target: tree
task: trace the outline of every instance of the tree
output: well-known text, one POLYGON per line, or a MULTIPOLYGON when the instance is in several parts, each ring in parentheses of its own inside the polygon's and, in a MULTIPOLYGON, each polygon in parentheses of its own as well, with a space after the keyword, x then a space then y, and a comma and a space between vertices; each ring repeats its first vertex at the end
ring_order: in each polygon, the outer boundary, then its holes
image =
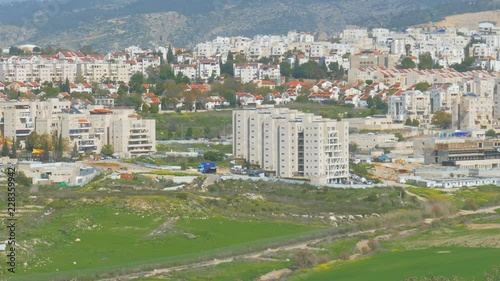
POLYGON ((411 44, 405 44, 405 51, 407 58, 410 54, 411 48, 411 44))
POLYGON ((414 61, 408 57, 405 57, 401 62, 401 67, 404 69, 416 68, 416 65, 414 61))
POLYGON ((226 63, 222 64, 221 62, 220 66, 221 70, 221 75, 227 75, 234 76, 234 59, 233 54, 229 51, 227 56, 226 63))
POLYGON ((1 152, 1 154, 3 157, 10 156, 10 149, 9 149, 7 140, 4 137, 3 142, 3 144, 1 152))
POLYGON ((193 136, 193 131, 192 127, 188 127, 188 128, 185 134, 185 139, 191 139, 193 136))
POLYGON ((406 123, 405 121, 405 126, 412 126, 413 123, 411 118, 407 118, 406 123))
POLYGON ((210 138, 210 135, 211 131, 209 126, 205 126, 203 131, 205 139, 206 138, 210 138))
POLYGON ((9 55, 15 56, 19 56, 24 54, 24 51, 21 49, 17 47, 13 46, 12 45, 9 49, 9 55))
POLYGON ((208 151, 204 153, 204 159, 210 161, 220 161, 224 159, 224 153, 219 151, 208 151))
POLYGON ((486 137, 495 138, 497 135, 495 130, 491 129, 490 129, 486 131, 485 135, 486 137))
POLYGON ((444 111, 436 111, 433 116, 431 120, 431 124, 432 124, 443 129, 449 129, 452 123, 452 116, 451 114, 444 111))
POLYGON ((32 152, 34 148, 41 148, 40 143, 40 136, 35 132, 37 131, 33 131, 30 135, 27 136, 25 147, 28 152, 32 152))
POLYGON ((101 154, 107 156, 112 156, 114 153, 114 148, 111 144, 107 144, 103 146, 101 150, 101 154))
POLYGON ((159 104, 155 103, 154 103, 152 104, 151 105, 151 106, 149 110, 150 113, 158 113, 159 111, 159 104))
POLYGON ((59 91, 61 92, 65 92, 69 94, 71 89, 70 87, 70 83, 68 78, 67 77, 65 83, 61 83, 59 87, 59 91))
POLYGON ((327 77, 327 69, 325 65, 321 65, 314 61, 310 61, 301 65, 296 64, 294 67, 293 72, 293 76, 298 79, 298 78, 315 79, 323 79, 327 77))
POLYGON ((400 142, 405 140, 404 136, 399 132, 397 132, 396 131, 395 136, 398 140, 400 142))
POLYGON ((75 143, 72 150, 71 155, 72 159, 77 159, 79 155, 78 148, 76 142, 75 143))
POLYGON ((142 93, 143 89, 142 86, 144 83, 145 79, 143 74, 139 72, 135 72, 131 77, 129 83, 130 87, 130 91, 133 92, 138 93, 142 93))
POLYGON ((420 70, 431 69, 434 67, 433 59, 431 54, 428 52, 424 53, 419 55, 419 62, 418 67, 420 70))
POLYGON ((63 141, 62 134, 59 134, 59 136, 57 140, 57 143, 55 149, 55 155, 56 161, 59 161, 62 157, 63 156, 64 146, 63 141))
POLYGON ((50 45, 48 45, 42 49, 41 52, 42 55, 52 55, 57 53, 56 49, 52 46, 50 45))
POLYGON ((356 153, 358 151, 359 147, 357 143, 351 142, 349 144, 349 152, 352 153, 356 153))
POLYGON ((42 148, 43 152, 41 156, 41 159, 43 163, 49 162, 50 158, 50 143, 47 141, 42 141, 42 148))
POLYGON ((14 158, 13 159, 17 158, 17 150, 19 147, 19 142, 17 141, 13 138, 12 141, 11 151, 10 158, 14 158))
POLYGON ((415 90, 418 90, 423 92, 428 90, 431 86, 428 82, 420 82, 415 85, 415 90))
POLYGON ((291 76, 292 72, 291 64, 288 61, 284 61, 280 63, 280 74, 285 77, 288 78, 291 76))
POLYGON ((85 45, 80 48, 80 52, 84 54, 85 55, 93 54, 94 53, 93 49, 91 45, 85 45))
POLYGON ((150 109, 150 107, 147 103, 143 103, 142 106, 142 112, 144 113, 148 113, 150 109))
POLYGON ((167 60, 168 64, 172 64, 174 62, 175 58, 172 47, 170 44, 167 52, 167 60))
POLYGON ((309 249, 298 249, 294 254, 293 258, 297 267, 302 268, 312 268, 317 265, 318 261, 317 257, 313 251, 309 249))
POLYGON ((420 122, 416 119, 415 118, 412 122, 412 126, 414 127, 418 127, 420 124, 420 122))

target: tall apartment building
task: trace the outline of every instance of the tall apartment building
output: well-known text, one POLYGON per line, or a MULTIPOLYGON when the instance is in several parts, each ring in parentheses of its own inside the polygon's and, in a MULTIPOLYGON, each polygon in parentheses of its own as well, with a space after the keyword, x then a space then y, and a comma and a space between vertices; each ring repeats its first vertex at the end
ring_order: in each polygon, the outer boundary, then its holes
POLYGON ((4 109, 3 113, 4 115, 4 130, 3 135, 6 139, 10 140, 15 139, 25 140, 30 133, 34 131, 34 116, 31 109, 29 104, 24 103, 22 104, 14 104, 4 109))
POLYGON ((132 73, 130 63, 122 61, 112 63, 103 61, 105 62, 87 62, 81 63, 77 65, 77 75, 81 77, 86 81, 98 81, 102 82, 108 80, 120 82, 129 82, 132 73))
POLYGON ((94 109, 89 112, 88 119, 92 125, 95 137, 99 139, 99 143, 97 144, 98 152, 105 144, 111 144, 117 154, 123 157, 128 157, 148 154, 156 152, 156 125, 155 120, 143 119, 135 113, 133 109, 116 109, 112 110, 106 109, 94 109))
POLYGON ((259 69, 262 65, 259 63, 245 63, 243 64, 234 64, 234 77, 237 78, 241 79, 242 84, 243 83, 248 83, 259 78, 259 69))
POLYGON ((262 169, 275 173, 277 177, 288 178, 309 178, 314 183, 328 184, 341 183, 348 179, 348 147, 349 139, 347 122, 326 119, 315 115, 285 108, 264 107, 255 109, 235 110, 233 114, 233 154, 237 157, 246 159, 249 163, 259 165, 262 169))
POLYGON ((490 98, 480 96, 473 93, 468 93, 452 101, 452 129, 459 130, 484 129, 491 129, 494 123, 493 120, 493 113, 494 107, 493 100, 490 98))
POLYGON ((104 145, 110 144, 114 147, 115 153, 123 157, 128 157, 156 152, 155 120, 142 119, 131 109, 121 109, 109 110, 101 107, 90 110, 79 110, 71 107, 71 101, 61 101, 57 99, 50 99, 46 101, 24 102, 6 102, 0 103, 0 113, 3 123, 3 136, 9 140, 18 139, 23 143, 28 135, 35 131, 39 134, 61 135, 65 139, 69 140, 70 150, 76 145, 79 153, 93 152, 99 153, 104 145))
POLYGON ((420 124, 428 123, 431 119, 431 103, 430 94, 427 92, 422 93, 421 91, 416 90, 412 91, 407 91, 400 93, 394 95, 389 97, 388 108, 388 115, 392 117, 394 121, 399 122, 405 122, 408 118, 415 119, 419 120, 420 124))

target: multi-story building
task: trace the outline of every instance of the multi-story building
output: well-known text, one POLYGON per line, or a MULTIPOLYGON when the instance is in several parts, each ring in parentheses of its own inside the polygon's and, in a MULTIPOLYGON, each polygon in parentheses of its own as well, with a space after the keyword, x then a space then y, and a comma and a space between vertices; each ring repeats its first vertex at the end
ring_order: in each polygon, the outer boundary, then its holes
POLYGON ((130 63, 123 61, 118 61, 116 62, 85 62, 77 64, 77 75, 87 81, 94 81, 103 82, 107 81, 124 82, 128 82, 132 73, 130 63))
POLYGON ((192 80, 196 79, 197 75, 197 68, 196 64, 174 64, 173 67, 174 75, 176 76, 180 73, 192 80))
POLYGON ((35 131, 40 134, 60 135, 65 139, 69 140, 70 149, 76 146, 80 153, 92 152, 99 153, 104 145, 111 144, 114 148, 116 154, 125 157, 152 153, 156 151, 155 134, 155 120, 142 119, 131 109, 104 109, 100 105, 91 110, 79 110, 71 107, 71 101, 51 99, 46 101, 6 102, 0 103, 0 113, 4 125, 3 136, 7 139, 20 140, 23 144, 28 135, 35 131))
POLYGON ((423 92, 417 90, 413 91, 407 91, 400 93, 394 95, 389 97, 388 111, 388 115, 392 118, 397 122, 405 122, 408 118, 415 119, 419 120, 420 124, 425 124, 430 122, 431 118, 430 114, 431 110, 430 101, 430 96, 428 92, 421 93, 423 92))
POLYGON ((3 134, 4 138, 10 140, 17 139, 21 140, 25 140, 28 135, 36 129, 34 125, 35 117, 31 109, 32 109, 29 103, 21 103, 19 104, 11 104, 3 110, 4 131, 3 134))
POLYGON ((343 183, 348 177, 348 147, 349 139, 347 122, 331 120, 310 114, 284 108, 264 107, 251 110, 237 110, 233 112, 233 154, 237 157, 245 159, 250 163, 258 165, 263 169, 275 173, 277 177, 289 178, 309 178, 312 182, 326 184, 343 183))
POLYGON ((392 68, 396 66, 399 58, 398 56, 387 54, 389 53, 382 53, 376 50, 374 51, 364 51, 360 53, 350 56, 350 68, 359 68, 374 67, 381 66, 387 68, 392 68))
POLYGON ((108 144, 112 145, 116 153, 123 157, 128 157, 153 153, 156 151, 156 129, 155 120, 141 119, 139 115, 135 114, 134 109, 115 109, 111 110, 107 109, 97 108, 89 111, 88 119, 92 126, 94 137, 100 141, 96 144, 98 152, 104 145, 108 144))
POLYGON ((262 64, 258 63, 246 63, 244 64, 234 64, 234 77, 240 79, 242 83, 248 83, 254 80, 259 79, 259 70, 262 64))
POLYGON ((445 111, 451 113, 452 100, 456 100, 460 93, 461 93, 458 85, 454 84, 450 84, 446 85, 443 85, 436 88, 430 90, 431 108, 431 113, 435 113, 437 111, 445 111))
POLYGON ((207 80, 212 77, 219 77, 220 75, 220 66, 218 61, 217 60, 209 59, 202 59, 197 61, 197 77, 198 77, 204 80, 207 80))
POLYGON ((467 93, 452 101, 452 129, 459 130, 482 129, 488 129, 492 128, 494 124, 493 119, 493 110, 494 106, 492 98, 482 97, 473 93, 467 93))
POLYGON ((479 169, 490 168, 496 168, 500 167, 500 139, 471 138, 469 137, 449 137, 445 137, 428 139, 425 143, 424 152, 424 159, 426 164, 440 164, 446 166, 455 166, 465 168, 479 169))

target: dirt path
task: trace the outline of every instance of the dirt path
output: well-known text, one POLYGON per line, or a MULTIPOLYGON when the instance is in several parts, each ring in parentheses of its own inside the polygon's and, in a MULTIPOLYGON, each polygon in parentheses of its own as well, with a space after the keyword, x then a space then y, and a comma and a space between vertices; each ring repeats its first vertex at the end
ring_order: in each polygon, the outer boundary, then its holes
POLYGON ((352 237, 365 234, 373 233, 380 230, 385 230, 383 229, 374 229, 371 230, 356 232, 345 234, 339 234, 317 239, 315 239, 286 246, 278 247, 252 253, 234 256, 222 259, 215 259, 207 261, 190 264, 159 269, 155 269, 151 271, 139 273, 129 274, 118 277, 106 279, 102 279, 99 281, 132 280, 138 278, 148 278, 163 274, 166 274, 184 270, 215 266, 221 264, 233 262, 234 260, 251 259, 260 259, 264 255, 281 251, 292 251, 290 250, 309 248, 309 244, 315 244, 326 240, 343 238, 348 237, 352 237))
POLYGON ((468 224, 467 227, 472 230, 478 230, 495 229, 500 229, 500 224, 468 224))

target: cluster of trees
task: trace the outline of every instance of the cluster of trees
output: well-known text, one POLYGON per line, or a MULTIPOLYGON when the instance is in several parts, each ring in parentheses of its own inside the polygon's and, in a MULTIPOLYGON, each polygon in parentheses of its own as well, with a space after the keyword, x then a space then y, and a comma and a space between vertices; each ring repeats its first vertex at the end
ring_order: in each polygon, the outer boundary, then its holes
POLYGON ((10 148, 9 145, 9 141, 4 138, 3 141, 1 152, 1 155, 4 157, 17 158, 17 150, 19 149, 20 145, 20 144, 19 140, 16 140, 12 139, 10 148))
POLYGON ((314 61, 310 61, 299 65, 298 60, 296 60, 296 61, 293 68, 292 74, 294 78, 299 79, 303 78, 308 79, 324 79, 328 77, 328 69, 324 64, 320 64, 314 61))
POLYGON ((408 118, 405 123, 405 126, 410 126, 417 127, 421 124, 420 123, 417 119, 414 119, 408 118))
POLYGON ((383 101, 381 97, 377 96, 373 98, 371 97, 367 99, 367 104, 369 108, 373 109, 385 114, 386 113, 388 112, 388 107, 387 103, 383 101))
POLYGON ((26 150, 31 153, 35 149, 40 149, 44 151, 41 155, 41 161, 48 162, 51 158, 55 161, 59 161, 63 160, 63 152, 69 150, 69 140, 62 137, 62 135, 57 136, 56 134, 38 134, 37 132, 33 132, 26 138, 26 150))
POLYGON ((443 129, 449 129, 451 126, 452 122, 452 118, 451 114, 444 111, 436 111, 433 116, 431 120, 431 124, 443 129))
POLYGON ((431 54, 429 52, 425 52, 427 53, 420 54, 419 57, 418 69, 423 70, 429 69, 433 69, 442 68, 442 66, 436 63, 435 64, 431 54))

